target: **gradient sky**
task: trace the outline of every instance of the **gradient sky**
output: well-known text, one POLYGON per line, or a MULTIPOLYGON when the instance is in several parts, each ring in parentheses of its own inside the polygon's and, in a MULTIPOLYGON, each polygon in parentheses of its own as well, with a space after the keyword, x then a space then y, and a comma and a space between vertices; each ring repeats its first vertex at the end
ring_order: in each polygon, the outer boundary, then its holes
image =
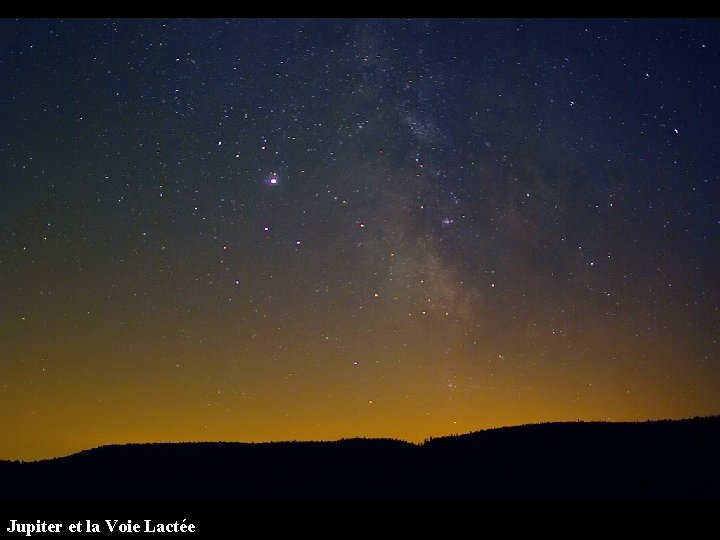
POLYGON ((720 30, 719 21, 519 20, 1 20, 0 33, 0 459, 38 459, 108 443, 211 440, 255 441, 379 436, 412 440, 503 425, 559 420, 676 418, 720 413, 720 30))

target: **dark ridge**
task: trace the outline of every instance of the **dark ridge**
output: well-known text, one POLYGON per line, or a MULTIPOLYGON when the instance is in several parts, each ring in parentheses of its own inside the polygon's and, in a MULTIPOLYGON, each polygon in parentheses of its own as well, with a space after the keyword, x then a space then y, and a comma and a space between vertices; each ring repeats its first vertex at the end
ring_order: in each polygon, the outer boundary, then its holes
POLYGON ((401 499, 720 499, 720 416, 686 420, 631 423, 582 422, 540 424, 490 430, 428 440, 422 446, 389 439, 348 439, 332 442, 232 443, 169 443, 114 445, 84 451, 70 456, 35 462, 0 461, 0 500, 196 500, 401 499))

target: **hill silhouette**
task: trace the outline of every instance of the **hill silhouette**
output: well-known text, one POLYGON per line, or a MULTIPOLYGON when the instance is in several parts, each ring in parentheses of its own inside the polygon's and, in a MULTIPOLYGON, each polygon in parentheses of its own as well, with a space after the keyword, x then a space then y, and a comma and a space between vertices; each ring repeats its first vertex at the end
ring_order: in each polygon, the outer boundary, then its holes
POLYGON ((32 462, 0 461, 0 500, 201 500, 406 499, 720 499, 720 416, 685 420, 632 423, 579 422, 539 424, 496 429, 428 440, 422 446, 390 439, 352 439, 330 442, 235 443, 169 443, 114 445, 89 450, 61 458, 32 462))

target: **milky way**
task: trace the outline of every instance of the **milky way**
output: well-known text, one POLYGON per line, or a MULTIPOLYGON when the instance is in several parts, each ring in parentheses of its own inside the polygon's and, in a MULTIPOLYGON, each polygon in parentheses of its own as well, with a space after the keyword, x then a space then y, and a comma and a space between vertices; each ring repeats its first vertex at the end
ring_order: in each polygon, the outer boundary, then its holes
POLYGON ((502 425, 555 420, 687 417, 720 412, 719 322, 720 229, 719 28, 717 21, 297 20, 0 20, 0 122, 0 421, 0 458, 44 458, 106 443, 176 440, 274 440, 380 436, 412 440, 502 425))

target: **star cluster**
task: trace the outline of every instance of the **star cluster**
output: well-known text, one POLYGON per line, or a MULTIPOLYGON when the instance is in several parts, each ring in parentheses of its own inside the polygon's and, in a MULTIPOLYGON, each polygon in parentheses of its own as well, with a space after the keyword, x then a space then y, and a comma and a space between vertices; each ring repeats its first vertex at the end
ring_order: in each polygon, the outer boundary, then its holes
POLYGON ((275 440, 383 436, 413 440, 501 425, 553 420, 683 417, 720 412, 720 135, 720 28, 717 21, 629 20, 2 20, 0 57, 0 301, 0 458, 46 458, 105 443, 176 440, 275 440))

